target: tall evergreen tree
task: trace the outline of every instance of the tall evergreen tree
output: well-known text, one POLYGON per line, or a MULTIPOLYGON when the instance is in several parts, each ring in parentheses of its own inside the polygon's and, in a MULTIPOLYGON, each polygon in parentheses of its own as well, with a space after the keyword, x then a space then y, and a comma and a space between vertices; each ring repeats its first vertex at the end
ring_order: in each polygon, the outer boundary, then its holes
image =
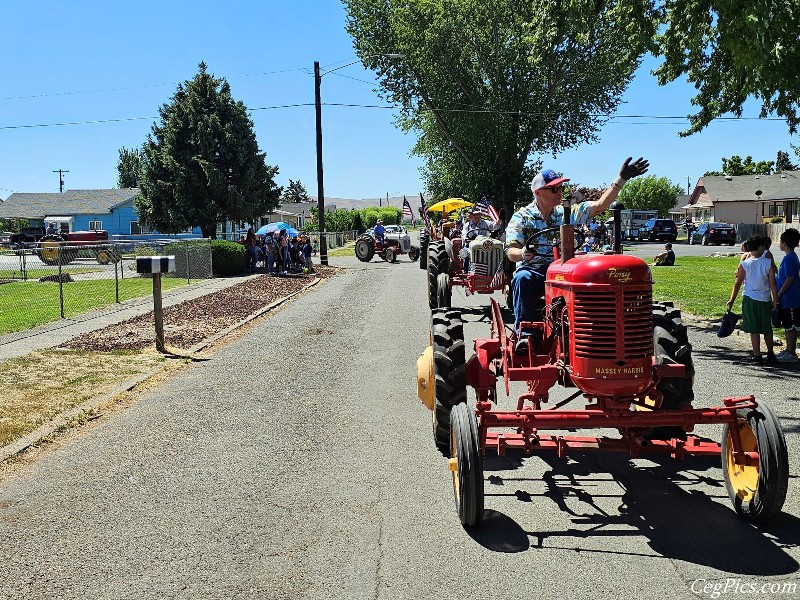
POLYGON ((309 196, 305 187, 299 180, 295 181, 290 179, 289 184, 283 191, 281 199, 283 203, 292 203, 309 202, 310 200, 309 196))
POLYGON ((215 237, 217 224, 224 221, 252 221, 277 206, 282 189, 273 182, 279 168, 266 165, 264 153, 259 151, 252 122, 243 103, 233 99, 227 81, 207 74, 205 63, 200 62, 198 74, 191 80, 180 84, 171 101, 159 109, 160 123, 155 124, 143 148, 144 163, 139 184, 141 191, 135 202, 140 218, 153 228, 166 233, 174 233, 198 225, 205 237, 215 237))

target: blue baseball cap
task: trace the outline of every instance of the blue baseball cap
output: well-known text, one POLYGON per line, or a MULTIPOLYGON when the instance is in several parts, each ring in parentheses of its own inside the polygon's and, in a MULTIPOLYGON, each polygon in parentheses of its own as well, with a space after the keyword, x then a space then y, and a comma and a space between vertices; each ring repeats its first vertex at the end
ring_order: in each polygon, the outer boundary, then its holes
POLYGON ((560 177, 557 172, 551 169, 545 169, 534 177, 531 187, 534 191, 541 188, 548 187, 554 187, 571 180, 567 178, 560 177))

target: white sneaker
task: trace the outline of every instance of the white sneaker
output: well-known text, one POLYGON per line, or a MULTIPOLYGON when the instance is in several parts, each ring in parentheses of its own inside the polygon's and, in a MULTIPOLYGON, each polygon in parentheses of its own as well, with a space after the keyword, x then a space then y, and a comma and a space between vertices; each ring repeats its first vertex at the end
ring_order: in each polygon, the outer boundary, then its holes
POLYGON ((796 354, 792 353, 787 350, 785 350, 776 355, 777 362, 786 363, 791 363, 800 362, 800 358, 798 358, 796 354))

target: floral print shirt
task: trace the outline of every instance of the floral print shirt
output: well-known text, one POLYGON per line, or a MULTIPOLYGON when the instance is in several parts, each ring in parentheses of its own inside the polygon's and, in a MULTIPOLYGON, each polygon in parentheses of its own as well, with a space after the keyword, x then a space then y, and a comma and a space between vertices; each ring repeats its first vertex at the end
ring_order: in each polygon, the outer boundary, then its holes
MULTIPOLYGON (((537 231, 562 226, 564 218, 564 208, 560 205, 553 208, 549 222, 543 216, 535 201, 515 212, 506 228, 506 244, 516 242, 524 247, 526 240, 537 231)), ((536 241, 542 244, 536 248, 534 257, 529 261, 522 260, 517 263, 517 269, 523 266, 536 267, 547 267, 553 260, 553 241, 558 239, 559 235, 556 231, 553 235, 540 237, 536 241)), ((575 224, 584 224, 589 222, 590 202, 582 202, 571 206, 571 216, 570 223, 575 224)))

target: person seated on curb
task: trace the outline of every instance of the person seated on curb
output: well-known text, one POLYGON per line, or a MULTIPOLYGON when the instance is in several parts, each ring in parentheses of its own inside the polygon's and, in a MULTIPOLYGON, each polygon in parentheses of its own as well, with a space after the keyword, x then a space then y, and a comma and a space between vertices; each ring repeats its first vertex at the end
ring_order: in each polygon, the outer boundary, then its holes
MULTIPOLYGON (((540 245, 532 252, 524 248, 525 241, 537 231, 560 226, 564 219, 564 209, 562 205, 563 184, 570 179, 559 176, 554 170, 546 169, 535 176, 531 185, 534 197, 533 202, 513 213, 506 230, 507 256, 510 261, 518 263, 511 282, 514 304, 515 331, 518 337, 514 352, 527 355, 531 331, 520 330, 519 324, 524 321, 533 322, 542 320, 541 305, 547 268, 553 261, 552 241, 541 237, 536 240, 540 245)), ((624 162, 615 181, 598 200, 580 202, 572 206, 570 222, 574 224, 586 224, 595 216, 605 211, 616 198, 619 192, 629 179, 642 175, 648 170, 649 162, 641 157, 633 162, 629 156, 624 162)))
MULTIPOLYGON (((472 207, 468 212, 468 219, 461 236, 463 241, 463 248, 468 248, 472 240, 479 236, 488 236, 490 233, 489 224, 481 218, 481 210, 476 207, 472 207)), ((463 270, 468 272, 469 266, 469 253, 464 260, 464 265, 463 270)))
POLYGON ((672 248, 672 244, 668 242, 664 245, 665 251, 660 253, 654 258, 653 265, 656 266, 675 266, 675 254, 672 248))

